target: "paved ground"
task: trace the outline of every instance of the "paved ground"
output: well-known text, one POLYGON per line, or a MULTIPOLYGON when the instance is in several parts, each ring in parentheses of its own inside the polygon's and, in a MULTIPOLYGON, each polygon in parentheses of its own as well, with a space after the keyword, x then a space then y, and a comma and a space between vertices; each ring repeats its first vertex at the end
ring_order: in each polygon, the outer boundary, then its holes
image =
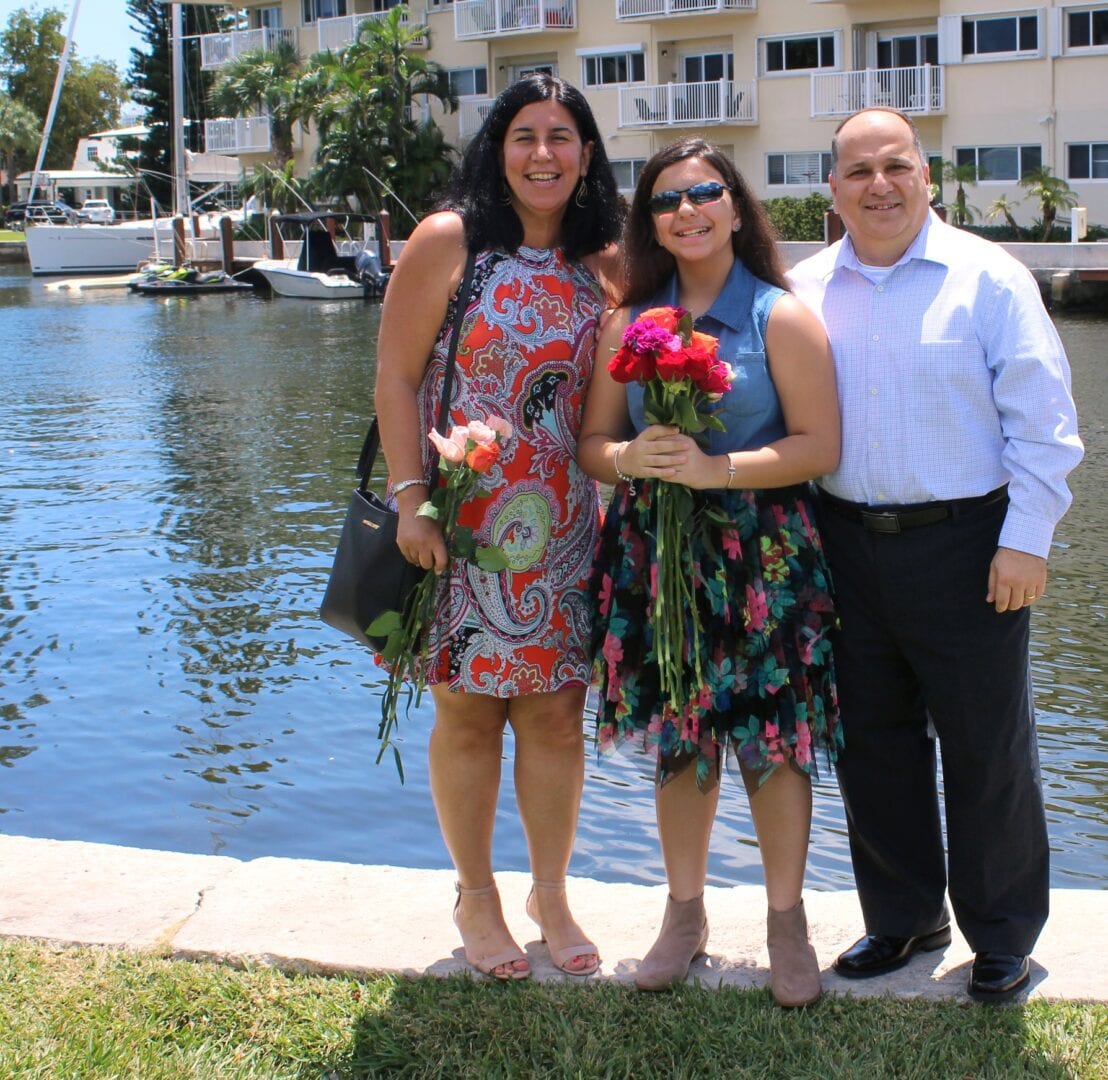
MULTIPOLYGON (((326 972, 387 971, 443 975, 467 969, 450 913, 454 898, 451 872, 271 858, 250 861, 0 835, 0 936, 148 950, 182 959, 264 963, 287 969, 326 972)), ((1108 891, 1055 890, 1052 894, 1052 915, 1033 957, 1030 997, 1108 1001, 1108 891)), ((861 920, 854 892, 807 892, 805 900, 827 991, 866 996, 887 993, 908 997, 963 998, 972 954, 958 932, 947 950, 917 956, 905 969, 882 978, 852 982, 835 976, 828 967, 837 953, 860 934, 861 920)), ((665 904, 665 888, 570 879, 571 902, 580 923, 594 932, 604 961, 598 978, 628 982, 653 939, 665 904)), ((756 886, 709 888, 706 899, 711 927, 710 956, 694 965, 692 976, 706 986, 758 987, 767 980, 764 892, 756 886)), ((504 873, 498 877, 507 919, 540 979, 560 979, 523 908, 530 880, 522 873, 504 873)))

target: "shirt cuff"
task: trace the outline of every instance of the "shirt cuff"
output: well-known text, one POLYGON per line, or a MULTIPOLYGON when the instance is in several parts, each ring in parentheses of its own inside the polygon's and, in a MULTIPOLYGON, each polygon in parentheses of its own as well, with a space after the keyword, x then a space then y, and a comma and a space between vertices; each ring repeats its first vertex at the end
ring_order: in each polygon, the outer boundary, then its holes
POLYGON ((1044 558, 1048 558, 1056 523, 1051 520, 1025 513, 1010 506, 999 537, 998 546, 1020 551, 1044 558))

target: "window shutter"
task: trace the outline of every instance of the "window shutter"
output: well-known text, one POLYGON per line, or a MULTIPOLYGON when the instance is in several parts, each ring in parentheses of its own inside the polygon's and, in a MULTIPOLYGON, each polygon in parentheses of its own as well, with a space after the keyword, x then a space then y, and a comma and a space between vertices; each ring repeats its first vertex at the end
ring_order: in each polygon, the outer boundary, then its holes
POLYGON ((938 39, 939 63, 945 65, 956 64, 962 62, 962 18, 958 15, 947 15, 938 17, 938 39))
POLYGON ((865 62, 864 67, 868 69, 876 69, 878 66, 878 34, 874 31, 865 33, 865 62))

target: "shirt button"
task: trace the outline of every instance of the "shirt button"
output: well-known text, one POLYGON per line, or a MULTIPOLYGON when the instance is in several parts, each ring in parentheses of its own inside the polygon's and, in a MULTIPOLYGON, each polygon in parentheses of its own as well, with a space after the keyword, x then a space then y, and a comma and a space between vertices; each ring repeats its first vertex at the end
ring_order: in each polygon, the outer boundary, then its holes
POLYGON ((881 292, 883 292, 885 288, 883 284, 880 284, 876 286, 876 291, 881 292))
POLYGON ((876 440, 874 440, 871 445, 873 449, 878 449, 880 446, 880 442, 876 440))
POLYGON ((878 334, 874 334, 871 339, 875 342, 879 341, 880 337, 878 334))
POLYGON ((879 392, 877 388, 875 387, 870 389, 871 396, 877 396, 879 392))

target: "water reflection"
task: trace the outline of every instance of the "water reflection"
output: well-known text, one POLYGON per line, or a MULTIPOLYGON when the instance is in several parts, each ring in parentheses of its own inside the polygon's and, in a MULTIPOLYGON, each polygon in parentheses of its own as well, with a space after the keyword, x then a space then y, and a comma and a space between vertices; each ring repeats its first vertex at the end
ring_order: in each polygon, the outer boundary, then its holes
MULTIPOLYGON (((438 868, 449 865, 433 820, 423 761, 430 716, 426 701, 403 725, 408 785, 401 786, 390 763, 373 766, 380 674, 366 653, 319 623, 316 613, 371 402, 371 351, 379 312, 375 306, 218 297, 169 304, 118 293, 48 294, 38 282, 11 275, 0 280, 7 335, 22 347, 4 362, 7 391, 0 401, 0 766, 0 813, 11 832, 249 857, 270 854, 438 868)), ((1041 746, 1057 884, 1103 887, 1106 801, 1104 580, 1108 571, 1108 508, 1101 499, 1107 445, 1108 389, 1097 367, 1106 319, 1066 318, 1059 325, 1070 349, 1089 458, 1074 477, 1075 506, 1059 533, 1048 596, 1032 618, 1041 746)), ((652 767, 645 758, 621 757, 588 764, 578 848, 571 870, 609 880, 663 881, 653 824, 652 767)), ((728 785, 713 840, 712 882, 762 880, 744 793, 728 785)), ((810 885, 832 888, 851 884, 841 806, 833 782, 817 786, 810 885)), ((496 841, 498 864, 521 870, 527 863, 507 769, 496 841)))

